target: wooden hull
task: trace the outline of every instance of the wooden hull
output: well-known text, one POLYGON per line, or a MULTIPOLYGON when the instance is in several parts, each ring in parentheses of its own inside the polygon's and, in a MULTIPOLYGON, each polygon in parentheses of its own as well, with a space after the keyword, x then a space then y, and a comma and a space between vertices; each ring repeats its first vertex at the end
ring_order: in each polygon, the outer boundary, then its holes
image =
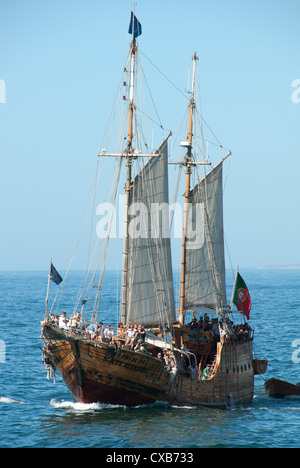
POLYGON ((160 361, 150 355, 123 349, 116 350, 114 346, 96 342, 86 339, 69 336, 49 326, 44 326, 42 336, 45 343, 44 353, 52 364, 57 368, 76 402, 92 403, 96 402, 129 406, 136 406, 161 401, 176 405, 198 405, 220 407, 224 408, 234 405, 247 404, 252 401, 254 388, 254 376, 252 360, 252 340, 232 341, 223 344, 219 343, 214 376, 206 380, 193 380, 179 371, 175 372, 168 371, 160 361))
POLYGON ((267 395, 273 398, 283 399, 286 396, 300 396, 300 387, 299 385, 295 385, 278 379, 273 378, 267 381, 266 381, 264 385, 267 395))

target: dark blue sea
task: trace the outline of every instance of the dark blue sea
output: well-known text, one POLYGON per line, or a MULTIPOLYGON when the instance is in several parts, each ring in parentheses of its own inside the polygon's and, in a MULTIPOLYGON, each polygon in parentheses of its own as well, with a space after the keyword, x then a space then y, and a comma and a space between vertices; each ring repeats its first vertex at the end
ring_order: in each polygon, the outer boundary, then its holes
MULTIPOLYGON (((157 404, 128 409, 124 407, 98 404, 74 404, 62 379, 57 375, 56 384, 47 380, 41 353, 40 324, 44 317, 47 282, 47 272, 0 272, 0 447, 61 448, 65 447, 122 449, 163 448, 189 449, 204 448, 300 448, 299 436, 300 420, 300 397, 290 397, 283 400, 274 400, 267 397, 264 390, 264 379, 275 377, 295 383, 300 382, 300 270, 257 270, 241 271, 251 293, 252 305, 250 323, 255 332, 255 353, 258 358, 267 358, 269 362, 267 373, 263 376, 255 376, 255 397, 251 405, 224 410, 189 407, 181 408, 164 404, 157 404)), ((110 315, 116 307, 116 289, 117 277, 115 272, 108 272, 103 287, 104 312, 101 318, 104 323, 109 320, 114 323, 110 315)), ((78 272, 70 273, 71 295, 72 302, 81 277, 78 272)), ((233 279, 230 272, 227 292, 230 298, 233 279)), ((53 295, 57 286, 53 284, 51 290, 53 295)), ((237 321, 241 322, 241 316, 237 315, 237 321)))

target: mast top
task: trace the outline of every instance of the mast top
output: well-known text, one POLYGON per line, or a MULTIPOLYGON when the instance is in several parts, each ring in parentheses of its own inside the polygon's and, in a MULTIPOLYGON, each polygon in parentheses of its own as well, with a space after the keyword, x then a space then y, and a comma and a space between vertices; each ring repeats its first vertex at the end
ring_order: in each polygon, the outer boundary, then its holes
POLYGON ((129 28, 128 33, 132 35, 133 39, 133 40, 134 45, 135 43, 136 38, 142 34, 142 28, 141 24, 136 17, 134 11, 134 5, 133 7, 133 11, 131 11, 131 16, 129 28))
POLYGON ((196 52, 195 52, 192 58, 193 62, 193 73, 192 88, 190 101, 190 105, 196 106, 195 105, 194 95, 195 89, 195 81, 196 65, 196 61, 199 60, 199 57, 198 57, 196 52))

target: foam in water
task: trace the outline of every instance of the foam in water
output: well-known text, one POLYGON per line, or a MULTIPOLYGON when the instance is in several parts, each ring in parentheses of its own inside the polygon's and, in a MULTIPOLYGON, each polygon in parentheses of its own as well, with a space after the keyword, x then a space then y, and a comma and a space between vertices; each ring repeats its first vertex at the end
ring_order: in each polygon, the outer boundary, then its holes
POLYGON ((50 405, 55 408, 62 409, 79 412, 83 412, 98 411, 107 408, 121 408, 124 406, 116 405, 112 405, 96 403, 82 403, 67 401, 61 400, 63 401, 58 401, 54 399, 50 400, 50 405))
MULTIPOLYGON (((70 401, 64 401, 66 400, 59 401, 55 399, 51 399, 50 406, 59 409, 63 409, 68 411, 83 412, 90 412, 117 408, 128 409, 126 406, 121 405, 117 405, 96 403, 77 403, 70 401)), ((130 409, 131 410, 142 408, 147 408, 163 406, 164 407, 168 406, 172 408, 179 409, 193 409, 196 407, 190 406, 184 406, 170 405, 166 402, 156 402, 149 404, 145 405, 141 405, 131 408, 130 409)))
POLYGON ((5 404, 25 404, 24 402, 18 401, 8 397, 0 397, 0 403, 5 404))

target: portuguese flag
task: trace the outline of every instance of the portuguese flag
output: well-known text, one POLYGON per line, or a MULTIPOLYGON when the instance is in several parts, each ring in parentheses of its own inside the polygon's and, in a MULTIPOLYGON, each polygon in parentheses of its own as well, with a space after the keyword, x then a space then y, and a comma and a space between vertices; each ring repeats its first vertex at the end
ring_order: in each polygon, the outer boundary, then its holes
POLYGON ((251 305, 251 301, 249 291, 243 279, 239 273, 237 273, 237 275, 234 293, 233 298, 233 302, 236 306, 238 311, 239 311, 244 314, 247 318, 249 321, 250 315, 251 305))

